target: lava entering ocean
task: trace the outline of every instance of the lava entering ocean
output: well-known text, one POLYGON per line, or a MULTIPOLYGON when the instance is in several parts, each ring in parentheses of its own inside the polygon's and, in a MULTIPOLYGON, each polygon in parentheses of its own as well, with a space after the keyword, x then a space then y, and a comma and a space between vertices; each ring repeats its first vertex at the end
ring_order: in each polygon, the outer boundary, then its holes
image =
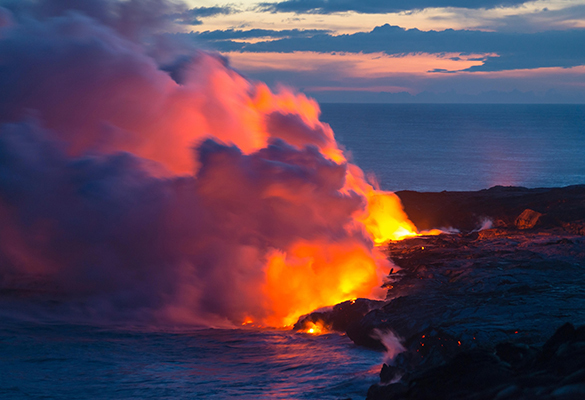
MULTIPOLYGON (((93 8, 68 12, 41 7, 42 1, 0 12, 0 209, 0 289, 21 291, 58 300, 62 307, 52 306, 51 311, 104 320, 217 325, 245 324, 290 325, 302 314, 352 298, 373 295, 391 266, 375 245, 417 233, 394 194, 378 190, 366 180, 361 170, 347 161, 329 126, 320 121, 317 102, 286 88, 273 93, 265 84, 248 80, 229 67, 222 57, 171 42, 173 37, 148 30, 139 18, 130 32, 122 22, 128 7, 139 7, 139 2, 94 2, 93 8)), ((163 1, 154 1, 159 7, 130 10, 150 23, 147 13, 173 8, 163 1)))

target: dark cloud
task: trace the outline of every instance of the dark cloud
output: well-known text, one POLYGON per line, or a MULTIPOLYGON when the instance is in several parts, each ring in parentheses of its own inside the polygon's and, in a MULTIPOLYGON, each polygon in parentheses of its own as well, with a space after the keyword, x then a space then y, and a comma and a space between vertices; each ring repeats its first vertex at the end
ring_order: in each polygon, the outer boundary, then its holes
POLYGON ((575 29, 529 33, 499 32, 490 32, 466 30, 422 31, 415 29, 405 29, 395 26, 385 25, 376 28, 370 32, 363 32, 336 36, 324 33, 315 34, 311 38, 295 37, 249 44, 230 42, 219 42, 214 45, 219 50, 236 50, 254 52, 291 52, 296 51, 369 53, 376 52, 383 52, 390 55, 396 55, 412 53, 451 53, 474 54, 496 53, 499 57, 489 57, 482 66, 472 67, 469 71, 488 71, 548 67, 571 67, 585 64, 585 48, 579 44, 585 43, 585 29, 575 29))
POLYGON ((185 35, 188 37, 200 40, 212 41, 216 41, 234 39, 271 38, 309 38, 319 34, 328 34, 333 32, 330 30, 320 29, 298 30, 300 29, 284 30, 250 29, 248 30, 237 30, 230 29, 226 30, 222 30, 198 32, 192 32, 188 34, 176 34, 179 35, 185 35))
POLYGON ((528 13, 524 13, 502 16, 494 18, 486 17, 484 19, 478 27, 483 30, 497 31, 502 32, 540 32, 550 30, 561 30, 571 28, 579 25, 579 21, 585 20, 585 5, 581 4, 566 7, 554 10, 550 10, 546 8, 536 11, 528 13))
POLYGON ((202 18, 211 17, 221 15, 227 15, 235 13, 239 11, 233 7, 229 6, 215 6, 211 7, 199 7, 190 9, 179 14, 173 15, 173 18, 178 22, 183 24, 196 25, 201 25, 203 22, 199 19, 202 18))
POLYGON ((316 29, 306 30, 293 29, 291 30, 275 30, 259 29, 239 30, 230 29, 226 30, 221 30, 198 32, 180 33, 165 35, 171 37, 173 42, 179 41, 185 43, 195 44, 200 47, 220 51, 235 51, 242 50, 245 45, 241 40, 260 39, 304 38, 310 38, 316 35, 331 33, 333 31, 316 29))
POLYGON ((77 13, 82 14, 116 30, 123 35, 135 40, 142 39, 143 35, 170 28, 174 22, 174 15, 183 13, 187 8, 185 4, 180 1, 166 0, 85 0, 81 1, 59 0, 0 0, 0 6, 9 10, 19 19, 33 18, 39 20, 66 16, 71 13, 77 13))
POLYGON ((211 7, 201 7, 190 9, 186 13, 192 16, 197 18, 202 17, 207 17, 221 15, 227 15, 236 12, 234 8, 230 6, 222 6, 224 7, 216 6, 211 7))
POLYGON ((453 7, 475 9, 484 8, 488 9, 497 7, 508 6, 516 6, 525 3, 525 0, 481 0, 477 1, 461 0, 441 0, 437 1, 421 0, 413 0, 409 1, 397 0, 288 0, 283 2, 273 3, 261 3, 259 7, 262 11, 278 12, 311 13, 326 14, 339 12, 354 11, 360 13, 389 13, 413 10, 417 10, 434 7, 453 7))
POLYGON ((226 52, 231 51, 239 51, 243 49, 246 44, 245 40, 258 39, 307 38, 313 37, 316 35, 331 33, 333 31, 316 29, 306 30, 295 29, 289 30, 278 30, 256 29, 243 30, 235 29, 228 29, 226 30, 221 30, 198 32, 166 34, 160 35, 158 39, 168 39, 166 41, 173 45, 180 43, 187 48, 195 46, 203 49, 226 52))

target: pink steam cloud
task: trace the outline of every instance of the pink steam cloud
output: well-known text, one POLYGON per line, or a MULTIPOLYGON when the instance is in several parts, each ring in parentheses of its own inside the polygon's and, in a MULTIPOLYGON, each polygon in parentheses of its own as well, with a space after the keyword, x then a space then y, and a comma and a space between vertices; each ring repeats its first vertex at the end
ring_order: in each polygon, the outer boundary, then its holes
MULTIPOLYGON (((98 7, 111 7, 115 2, 94 2, 92 9, 33 18, 19 18, 2 9, 0 21, 8 21, 0 32, 0 139, 0 291, 23 294, 2 300, 27 310, 39 298, 43 304, 36 312, 93 320, 219 325, 239 323, 249 316, 261 321, 272 313, 265 291, 267 258, 276 251, 286 252, 301 242, 316 242, 325 246, 354 247, 384 268, 388 264, 376 254, 371 239, 353 218, 365 208, 365 197, 345 187, 348 168, 328 126, 318 121, 318 108, 313 101, 289 91, 273 94, 263 84, 251 82, 232 70, 222 57, 177 45, 176 62, 160 66, 160 59, 134 35, 120 27, 124 13, 116 19, 98 7)), ((132 28, 132 32, 143 32, 151 19, 143 17, 132 28)), ((164 11, 180 6, 154 1, 164 11)))

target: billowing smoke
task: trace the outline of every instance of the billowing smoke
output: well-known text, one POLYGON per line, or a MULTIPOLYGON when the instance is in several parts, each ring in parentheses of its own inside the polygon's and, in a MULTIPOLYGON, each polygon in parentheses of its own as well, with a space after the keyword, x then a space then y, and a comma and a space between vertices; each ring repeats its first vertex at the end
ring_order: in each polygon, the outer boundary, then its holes
POLYGON ((248 321, 274 325, 290 324, 301 314, 354 297, 367 296, 377 287, 390 265, 372 243, 414 231, 394 195, 374 190, 357 167, 347 163, 328 125, 320 122, 317 103, 287 89, 274 94, 262 83, 251 82, 230 68, 222 57, 172 42, 172 35, 160 33, 186 7, 163 1, 90 1, 72 11, 64 5, 76 2, 44 1, 5 2, 0 11, 0 255, 0 289, 28 306, 38 300, 52 311, 102 320, 165 323, 239 324, 248 321))

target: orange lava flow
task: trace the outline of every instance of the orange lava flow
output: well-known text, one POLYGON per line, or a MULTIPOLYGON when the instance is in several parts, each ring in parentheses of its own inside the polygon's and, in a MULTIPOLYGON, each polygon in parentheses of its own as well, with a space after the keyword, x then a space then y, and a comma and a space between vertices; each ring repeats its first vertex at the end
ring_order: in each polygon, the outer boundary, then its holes
POLYGON ((417 229, 404 212, 399 198, 393 192, 373 191, 367 195, 368 202, 366 207, 366 211, 360 220, 363 223, 377 245, 379 245, 391 240, 401 240, 405 238, 418 235, 417 229))
POLYGON ((305 325, 304 329, 300 330, 300 332, 302 332, 313 335, 320 335, 329 333, 329 329, 328 328, 322 321, 318 321, 316 322, 307 322, 305 325))
MULTIPOLYGON (((322 307, 329 306, 360 297, 381 297, 385 292, 380 288, 383 276, 387 274, 391 266, 385 255, 376 248, 368 248, 349 241, 336 243, 325 241, 300 241, 287 252, 275 250, 269 254, 267 263, 265 292, 269 301, 270 316, 263 322, 270 326, 292 326, 300 316, 322 307)), ((361 224, 363 229, 375 244, 379 246, 388 241, 393 241, 424 234, 440 234, 441 230, 419 233, 402 208, 400 200, 394 193, 372 190, 366 195, 367 203, 363 212, 355 217, 357 225, 361 224)), ((303 331, 313 334, 327 333, 322 327, 310 327, 303 331)))
POLYGON ((409 237, 425 235, 437 235, 443 233, 441 230, 435 229, 428 231, 418 231, 416 227, 409 219, 403 209, 402 204, 398 196, 392 192, 380 190, 376 181, 371 184, 367 182, 361 170, 356 165, 349 164, 346 179, 346 190, 351 190, 362 195, 366 200, 365 210, 354 218, 363 225, 368 234, 376 245, 381 245, 389 241, 393 241, 402 240, 409 237))
POLYGON ((435 229, 423 231, 418 231, 416 227, 408 218, 402 207, 401 202, 397 195, 392 192, 387 192, 377 190, 368 195, 368 202, 364 216, 361 220, 377 245, 381 245, 389 241, 395 241, 402 240, 409 237, 438 235, 445 232, 439 229, 435 229))
POLYGON ((368 296, 380 286, 381 278, 381 264, 389 268, 389 263, 381 253, 374 251, 374 258, 367 248, 359 246, 352 242, 343 243, 313 242, 299 242, 287 253, 275 250, 269 255, 265 290, 272 314, 264 323, 273 326, 289 326, 295 323, 300 316, 321 307, 336 304, 352 298, 368 296))

